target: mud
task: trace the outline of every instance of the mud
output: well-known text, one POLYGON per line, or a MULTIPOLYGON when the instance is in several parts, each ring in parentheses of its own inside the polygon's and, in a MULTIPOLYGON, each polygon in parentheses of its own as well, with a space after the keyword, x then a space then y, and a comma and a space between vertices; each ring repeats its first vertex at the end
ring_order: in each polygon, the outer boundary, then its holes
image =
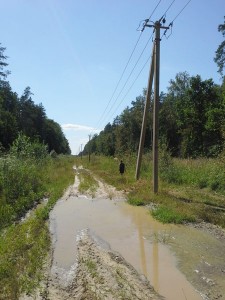
POLYGON ((94 197, 89 195, 80 195, 78 191, 79 182, 77 176, 74 185, 69 188, 62 199, 58 202, 52 212, 50 220, 50 227, 52 235, 52 245, 51 270, 46 271, 46 280, 42 291, 36 299, 158 299, 162 299, 160 295, 169 300, 198 300, 203 299, 208 300, 225 299, 225 232, 220 227, 204 223, 194 224, 188 224, 184 226, 170 225, 164 225, 156 221, 150 216, 148 208, 130 206, 124 200, 124 195, 99 181, 99 188, 94 197))
POLYGON ((144 276, 140 276, 134 268, 129 264, 117 253, 105 249, 93 240, 86 229, 81 234, 77 246, 77 261, 76 274, 71 283, 63 288, 59 289, 60 284, 56 284, 56 280, 52 281, 49 287, 48 299, 53 299, 57 300, 62 299, 139 299, 143 300, 152 299, 156 300, 163 299, 154 290, 144 276))

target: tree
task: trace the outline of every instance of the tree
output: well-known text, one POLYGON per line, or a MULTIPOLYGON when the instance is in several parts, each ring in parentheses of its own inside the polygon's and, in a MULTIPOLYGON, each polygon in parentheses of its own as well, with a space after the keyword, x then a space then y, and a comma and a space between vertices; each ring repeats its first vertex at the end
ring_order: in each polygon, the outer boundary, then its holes
POLYGON ((44 121, 46 117, 45 111, 42 105, 41 104, 37 105, 34 103, 31 97, 32 93, 30 87, 27 87, 24 91, 24 92, 20 99, 19 104, 19 112, 18 116, 19 128, 26 136, 38 138, 42 142, 44 137, 43 135, 44 125, 44 121))
POLYGON ((221 88, 213 83, 212 79, 203 81, 199 75, 190 77, 185 75, 185 73, 180 73, 176 75, 175 80, 171 80, 168 94, 165 96, 160 109, 160 139, 163 139, 166 143, 171 153, 176 156, 178 155, 184 157, 211 156, 215 156, 222 150, 223 138, 223 128, 225 111, 221 88))
POLYGON ((9 76, 10 72, 8 71, 4 71, 4 68, 8 65, 5 61, 7 58, 8 57, 4 55, 4 51, 7 49, 3 47, 1 47, 1 42, 0 45, 0 80, 5 80, 8 74, 9 76))
MULTIPOLYGON (((223 77, 223 71, 225 64, 225 39, 224 42, 223 40, 219 46, 216 51, 216 55, 214 59, 218 67, 218 71, 223 77)), ((224 18, 224 23, 219 25, 218 27, 218 31, 222 33, 223 37, 225 37, 225 15, 224 18)))
POLYGON ((14 141, 18 134, 18 124, 17 120, 18 104, 18 98, 16 93, 12 92, 11 88, 8 82, 3 82, 5 83, 0 85, 0 143, 2 147, 6 150, 9 150, 10 145, 12 145, 13 141, 14 141))
POLYGON ((50 153, 53 149, 56 153, 61 154, 59 153, 66 154, 71 154, 71 150, 70 149, 69 144, 63 133, 61 128, 60 125, 53 120, 49 119, 45 119, 44 134, 44 142, 48 145, 49 151, 50 153))

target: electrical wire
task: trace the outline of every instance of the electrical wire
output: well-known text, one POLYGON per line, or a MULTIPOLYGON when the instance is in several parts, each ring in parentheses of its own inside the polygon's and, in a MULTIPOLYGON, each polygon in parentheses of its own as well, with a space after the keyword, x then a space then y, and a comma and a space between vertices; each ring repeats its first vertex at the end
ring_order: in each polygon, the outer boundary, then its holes
MULTIPOLYGON (((152 37, 153 33, 142 51, 138 59, 128 77, 125 83, 117 97, 113 105, 110 109, 107 115, 108 115, 117 101, 124 89, 126 85, 138 63, 141 57, 149 42, 152 37)), ((119 103, 113 113, 110 117, 110 119, 114 116, 116 112, 132 88, 142 72, 145 67, 147 63, 150 59, 150 56, 145 63, 135 79, 120 102, 119 103)), ((174 22, 178 17, 181 14, 191 1, 192 0, 189 0, 174 18, 172 22, 170 22, 169 26, 167 26, 171 28, 172 31, 172 27, 174 22)), ((173 0, 159 21, 161 21, 166 15, 166 14, 172 6, 174 4, 175 0, 173 0)), ((162 1, 159 1, 152 14, 153 14, 156 9, 160 3, 162 1)), ((152 15, 149 18, 149 19, 145 20, 145 25, 146 25, 148 21, 149 21, 152 15)), ((165 35, 168 29, 166 29, 163 35, 165 35)), ((171 31, 171 33, 170 36, 172 33, 171 31)))
MULTIPOLYGON (((139 42, 143 32, 143 30, 142 30, 136 43, 132 51, 128 60, 120 77, 118 82, 117 83, 115 88, 109 101, 98 122, 98 124, 99 124, 105 115, 106 112, 116 92, 121 81, 128 66, 130 62, 136 48, 139 42)), ((156 10, 162 0, 159 0, 159 1, 152 12, 149 18, 146 20, 144 21, 149 21, 152 16, 156 10)))
POLYGON ((116 86, 108 103, 98 122, 98 124, 100 123, 105 114, 105 113, 109 106, 117 90, 120 83, 127 68, 129 64, 135 50, 140 40, 141 36, 143 32, 141 32, 137 41, 135 45, 127 62, 121 76, 120 77, 119 81, 117 82, 116 86))
POLYGON ((172 6, 174 4, 175 0, 172 1, 172 2, 167 9, 160 19, 159 22, 166 16, 166 14, 172 6))
POLYGON ((105 119, 109 114, 112 111, 113 107, 116 103, 122 93, 128 82, 136 67, 142 56, 150 41, 152 39, 153 33, 152 34, 148 40, 146 44, 138 58, 135 64, 128 77, 120 91, 111 107, 107 113, 104 119, 102 120, 106 120, 105 119))
POLYGON ((159 5, 161 1, 162 0, 160 0, 156 6, 152 13, 148 19, 149 21, 156 10, 159 5))
POLYGON ((146 66, 146 65, 149 61, 151 57, 151 55, 146 61, 140 71, 131 85, 122 99, 116 108, 113 113, 110 117, 110 120, 115 114, 115 113, 118 109, 122 103, 123 102, 130 91, 139 77, 142 72, 146 66))
POLYGON ((185 5, 175 17, 171 23, 173 23, 177 18, 183 11, 191 1, 192 0, 189 0, 185 5))
POLYGON ((172 35, 172 30, 173 24, 174 22, 183 11, 191 1, 192 0, 189 0, 179 12, 175 17, 170 23, 168 27, 171 29, 171 34, 170 32, 169 36, 167 36, 166 35, 166 33, 168 29, 165 30, 161 38, 162 40, 163 35, 164 37, 165 35, 167 39, 172 35))

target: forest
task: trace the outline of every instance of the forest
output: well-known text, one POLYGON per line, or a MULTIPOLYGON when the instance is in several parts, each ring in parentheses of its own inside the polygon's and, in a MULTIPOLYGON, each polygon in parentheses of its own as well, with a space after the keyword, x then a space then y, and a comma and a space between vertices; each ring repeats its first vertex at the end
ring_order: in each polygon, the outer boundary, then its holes
MULTIPOLYGON (((225 78, 223 73, 225 61, 225 41, 224 39, 215 52, 214 61, 218 68, 218 72, 221 76, 221 84, 215 84, 211 78, 203 80, 200 75, 191 76, 185 71, 178 73, 175 78, 170 80, 166 93, 162 92, 160 96, 159 119, 159 137, 160 145, 167 149, 173 157, 187 158, 208 157, 216 157, 224 150, 225 130, 225 78)), ((108 156, 118 156, 121 154, 137 153, 139 142, 146 95, 146 89, 144 89, 142 94, 131 102, 131 106, 124 109, 121 114, 116 117, 112 123, 108 123, 99 135, 94 135, 84 148, 83 154, 91 153, 102 154, 108 156)), ((146 152, 152 149, 152 123, 153 99, 154 95, 152 93, 151 98, 151 103, 148 115, 144 147, 146 152)), ((225 37, 225 16, 224 23, 218 26, 218 31, 225 37)))
MULTIPOLYGON (((170 84, 167 93, 161 93, 160 98, 159 125, 159 132, 160 144, 166 145, 167 149, 172 156, 184 158, 209 157, 215 157, 224 149, 225 129, 225 79, 221 86, 214 83, 212 79, 202 80, 200 75, 191 76, 186 72, 182 72, 176 75, 175 79, 170 80, 170 84)), ((144 90, 142 95, 138 96, 132 103, 131 107, 125 108, 123 112, 115 118, 112 124, 108 123, 99 135, 94 135, 88 144, 84 147, 84 154, 91 153, 102 154, 107 156, 120 155, 120 153, 137 153, 139 142, 142 122, 142 118, 145 104, 145 98, 146 90, 144 90)), ((152 104, 148 114, 145 144, 145 151, 150 150, 152 145, 152 104)))
POLYGON ((53 120, 48 118, 45 112, 45 110, 42 104, 35 104, 32 98, 32 93, 30 87, 25 88, 22 96, 19 97, 17 93, 13 91, 6 77, 11 73, 5 69, 8 65, 6 61, 7 57, 4 53, 6 49, 0 45, 0 152, 5 153, 9 150, 18 136, 22 134, 31 139, 32 142, 46 145, 49 153, 53 151, 59 154, 70 154, 71 152, 68 142, 59 124, 53 120))

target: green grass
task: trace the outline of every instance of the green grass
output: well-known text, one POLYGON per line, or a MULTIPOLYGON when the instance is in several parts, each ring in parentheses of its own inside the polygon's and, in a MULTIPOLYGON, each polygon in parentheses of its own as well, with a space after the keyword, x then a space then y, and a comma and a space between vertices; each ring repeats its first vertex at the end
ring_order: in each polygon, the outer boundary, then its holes
MULTIPOLYGON (((39 206, 29 218, 23 222, 19 222, 19 216, 15 214, 14 203, 6 204, 6 197, 3 189, 0 200, 1 206, 1 217, 4 215, 8 216, 8 226, 4 222, 0 236, 0 299, 8 299, 12 300, 17 299, 21 293, 32 294, 39 284, 42 277, 42 269, 50 246, 50 242, 48 226, 46 220, 48 219, 49 213, 57 201, 63 194, 66 188, 73 183, 75 174, 72 168, 74 164, 74 158, 69 156, 61 156, 50 160, 41 166, 36 166, 39 170, 37 174, 39 183, 44 192, 38 195, 48 197, 48 202, 39 206)), ((26 196, 32 205, 27 207, 34 207, 33 198, 29 200, 29 195, 26 196)), ((41 202, 41 197, 36 200, 41 202)), ((14 181, 17 178, 13 177, 14 181)), ((18 200, 21 203, 20 197, 18 200)))
POLYGON ((89 192, 94 198, 94 196, 98 187, 98 183, 88 171, 84 169, 79 169, 79 175, 78 175, 80 182, 78 189, 81 193, 89 192))
POLYGON ((181 224, 187 222, 191 222, 195 221, 195 218, 179 212, 177 212, 171 208, 166 207, 164 206, 160 206, 160 207, 153 211, 152 212, 152 216, 156 218, 158 220, 163 223, 168 223, 181 224))
MULTIPOLYGON (((172 222, 176 223, 189 221, 202 220, 225 227, 225 214, 223 208, 225 208, 225 171, 224 164, 225 160, 220 157, 216 159, 209 159, 205 158, 195 159, 175 159, 170 157, 168 153, 160 152, 159 169, 159 192, 154 195, 152 187, 152 166, 151 153, 148 153, 143 156, 140 178, 137 182, 135 179, 136 156, 121 157, 115 160, 111 157, 92 156, 89 164, 87 157, 83 157, 82 163, 86 168, 91 170, 107 183, 116 187, 117 189, 126 191, 128 202, 133 205, 147 205, 150 203, 154 203, 160 206, 168 208, 165 214, 162 209, 159 210, 160 214, 153 216, 159 218, 159 215, 164 214, 162 221, 172 222), (121 158, 122 158, 126 166, 126 171, 123 177, 119 174, 118 167, 121 158)), ((78 158, 77 165, 81 161, 78 158)))

